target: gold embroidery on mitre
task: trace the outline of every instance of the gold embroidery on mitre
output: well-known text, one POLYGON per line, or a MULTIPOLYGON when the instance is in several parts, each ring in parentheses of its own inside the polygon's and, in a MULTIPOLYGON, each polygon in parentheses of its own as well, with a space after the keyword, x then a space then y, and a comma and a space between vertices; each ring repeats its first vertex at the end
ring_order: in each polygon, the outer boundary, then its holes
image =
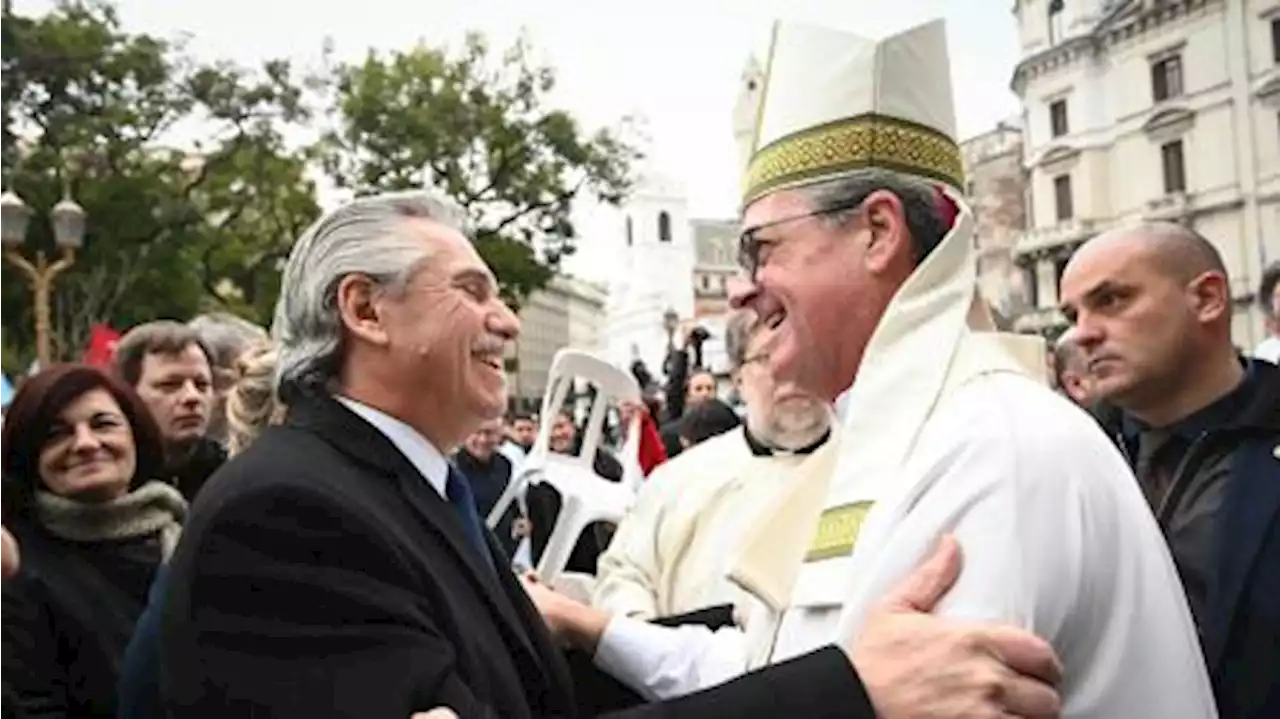
POLYGON ((744 206, 770 191, 807 184, 813 181, 829 179, 861 169, 879 168, 940 181, 959 189, 964 186, 961 152, 956 142, 944 134, 930 127, 898 118, 872 113, 867 113, 806 129, 781 138, 758 150, 749 162, 744 191, 744 206))
POLYGON ((872 506, 872 502, 861 501, 830 508, 822 512, 813 541, 804 558, 805 563, 851 555, 863 523, 872 506))

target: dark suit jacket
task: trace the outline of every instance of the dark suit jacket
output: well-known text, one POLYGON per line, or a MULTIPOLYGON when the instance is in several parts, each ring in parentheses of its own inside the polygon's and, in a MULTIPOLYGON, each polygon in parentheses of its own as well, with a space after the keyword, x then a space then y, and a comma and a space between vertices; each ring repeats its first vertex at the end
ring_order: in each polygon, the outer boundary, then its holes
MULTIPOLYGON (((331 398, 305 398, 292 402, 287 426, 272 428, 213 477, 194 506, 182 542, 170 564, 159 635, 159 702, 171 716, 405 719, 413 712, 448 705, 462 717, 580 717, 567 664, 512 572, 493 573, 469 547, 454 511, 381 433, 331 398)), ((828 649, 677 701, 622 710, 625 717, 780 716, 874 716, 859 682, 839 649, 828 649)))

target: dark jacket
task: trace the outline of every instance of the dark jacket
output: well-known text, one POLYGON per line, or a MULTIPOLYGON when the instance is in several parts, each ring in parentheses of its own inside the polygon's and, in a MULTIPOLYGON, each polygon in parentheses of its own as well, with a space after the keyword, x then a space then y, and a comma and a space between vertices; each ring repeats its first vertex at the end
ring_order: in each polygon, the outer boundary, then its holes
POLYGON ((159 538, 84 543, 67 541, 54 536, 36 524, 19 523, 10 528, 22 549, 21 573, 3 583, 3 661, 6 688, 11 693, 6 702, 15 701, 18 717, 79 717, 115 715, 117 679, 124 650, 145 603, 149 585, 160 562, 159 538))
MULTIPOLYGON (((160 704, 180 717, 270 716, 280 718, 360 717, 364 719, 403 719, 416 711, 447 705, 462 717, 579 717, 568 667, 512 572, 492 570, 471 548, 453 509, 379 431, 328 397, 294 399, 287 425, 270 429, 210 481, 190 515, 183 541, 170 564, 159 632, 160 704)), ((827 649, 675 702, 640 706, 621 714, 630 717, 776 716, 874 716, 858 680, 839 650, 827 649)))
POLYGON ((227 460, 227 450, 216 441, 207 438, 199 441, 193 453, 184 464, 173 473, 171 482, 189 503, 194 502, 196 496, 207 481, 227 460))
MULTIPOLYGON (((478 513, 482 519, 487 517, 512 479, 512 465, 509 459, 496 451, 487 461, 480 460, 463 448, 456 453, 455 462, 461 472, 470 482, 478 513)), ((494 533, 507 556, 514 555, 517 543, 512 534, 514 522, 519 516, 519 507, 513 502, 494 529, 494 533)))
MULTIPOLYGON (((1228 473, 1208 546, 1198 549, 1209 553, 1204 606, 1198 619, 1202 645, 1214 685, 1220 716, 1241 719, 1280 717, 1280 598, 1280 368, 1254 359, 1248 363, 1245 383, 1238 391, 1236 405, 1195 427, 1195 437, 1181 459, 1171 484, 1170 496, 1186 492, 1209 467, 1226 459, 1228 473)), ((1126 436, 1124 415, 1113 409, 1103 408, 1098 412, 1104 426, 1128 456, 1134 454, 1126 436)), ((1167 535, 1172 517, 1169 510, 1179 504, 1175 498, 1158 518, 1167 535)), ((1175 562, 1182 550, 1173 545, 1175 562)))

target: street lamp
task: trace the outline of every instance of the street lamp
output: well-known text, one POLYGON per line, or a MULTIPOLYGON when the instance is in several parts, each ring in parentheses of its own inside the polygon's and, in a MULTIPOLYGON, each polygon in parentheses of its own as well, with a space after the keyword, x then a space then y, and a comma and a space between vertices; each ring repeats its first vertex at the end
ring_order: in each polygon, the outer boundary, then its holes
POLYGON ((72 199, 67 189, 62 200, 50 210, 50 220, 59 257, 51 262, 43 250, 36 251, 34 262, 24 258, 19 249, 25 239, 30 222, 35 213, 17 194, 7 191, 0 195, 0 238, 5 259, 17 267, 29 278, 33 288, 37 358, 41 367, 46 367, 51 361, 50 337, 51 333, 50 306, 51 291, 55 278, 74 263, 76 250, 82 246, 86 227, 86 214, 83 208, 72 199))
POLYGON ((663 314, 662 320, 664 329, 667 336, 667 347, 669 354, 674 348, 674 334, 678 327, 679 323, 679 317, 674 308, 668 308, 663 314))

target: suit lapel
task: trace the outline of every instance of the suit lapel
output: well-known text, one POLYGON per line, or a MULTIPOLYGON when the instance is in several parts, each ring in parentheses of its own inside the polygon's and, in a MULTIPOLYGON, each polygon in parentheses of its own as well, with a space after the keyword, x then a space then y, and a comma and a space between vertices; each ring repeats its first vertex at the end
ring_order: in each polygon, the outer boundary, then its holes
POLYGON ((1247 449, 1236 450, 1219 526, 1217 580, 1209 586, 1217 589, 1216 596, 1210 595, 1208 604, 1211 608, 1208 631, 1204 632, 1206 643, 1205 650, 1210 670, 1214 670, 1221 657, 1234 615, 1265 539, 1274 524, 1280 516, 1280 449, 1274 439, 1257 439, 1247 443, 1247 449))
POLYGON ((545 626, 511 571, 500 550, 495 553, 496 541, 486 530, 486 543, 498 569, 496 574, 473 549, 454 510, 389 439, 368 423, 330 397, 305 397, 290 403, 288 424, 317 433, 355 462, 394 481, 409 506, 424 519, 425 526, 438 535, 464 569, 463 574, 485 600, 511 646, 523 650, 529 661, 521 662, 537 672, 545 683, 556 688, 571 690, 556 657, 548 654, 545 626))

